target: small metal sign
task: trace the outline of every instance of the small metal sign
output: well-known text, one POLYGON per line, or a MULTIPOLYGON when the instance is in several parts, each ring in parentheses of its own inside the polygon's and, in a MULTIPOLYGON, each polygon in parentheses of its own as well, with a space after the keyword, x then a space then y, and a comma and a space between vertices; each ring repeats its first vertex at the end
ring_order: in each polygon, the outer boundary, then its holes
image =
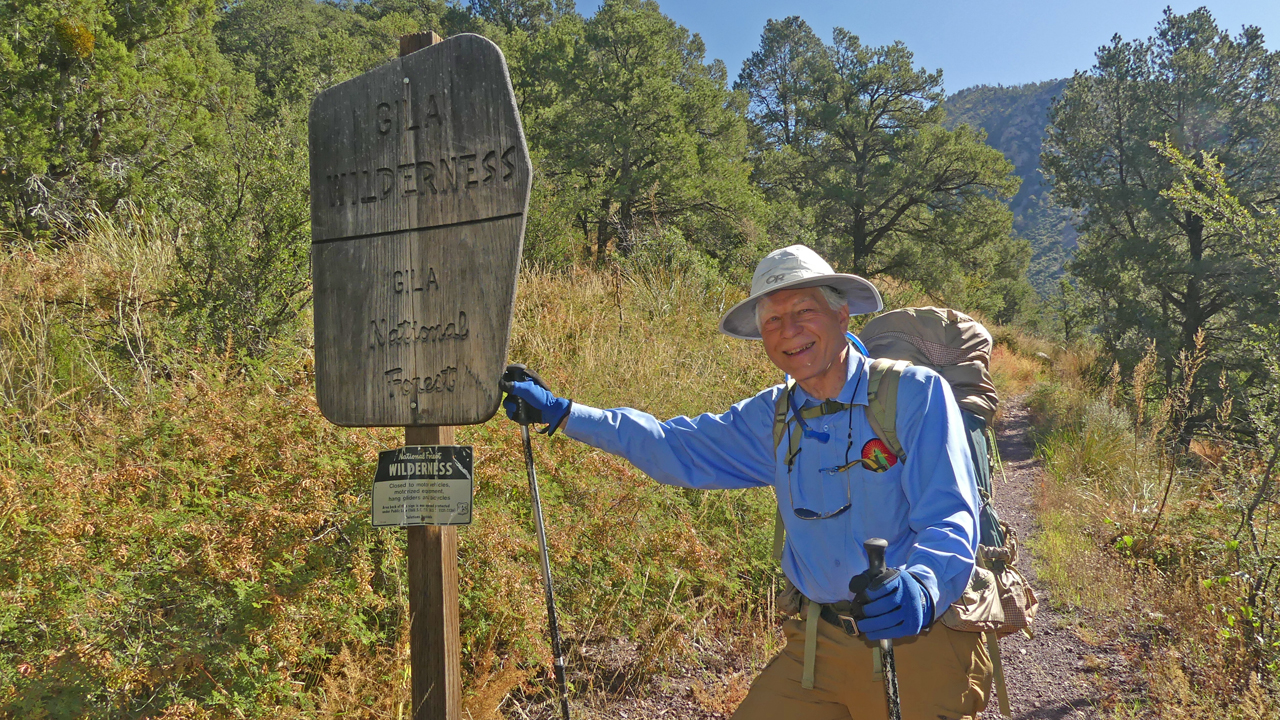
POLYGON ((471 446, 432 446, 408 446, 380 453, 377 473, 374 480, 372 506, 372 523, 374 527, 429 525, 465 525, 471 523, 473 495, 473 451, 471 446))

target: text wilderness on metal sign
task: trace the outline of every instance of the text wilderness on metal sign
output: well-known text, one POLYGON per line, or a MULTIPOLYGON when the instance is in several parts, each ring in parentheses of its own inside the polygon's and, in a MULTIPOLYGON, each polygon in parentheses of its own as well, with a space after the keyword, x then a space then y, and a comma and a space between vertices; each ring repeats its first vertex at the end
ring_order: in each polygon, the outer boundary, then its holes
POLYGON ((482 422, 496 413, 500 400, 497 384, 505 363, 531 175, 530 163, 504 59, 495 44, 478 35, 460 35, 392 62, 322 93, 312 105, 310 121, 313 264, 315 311, 317 400, 327 419, 345 426, 457 425, 482 422))
POLYGON ((472 517, 473 495, 473 450, 471 446, 408 446, 381 452, 372 492, 372 526, 449 525, 470 524, 472 517))

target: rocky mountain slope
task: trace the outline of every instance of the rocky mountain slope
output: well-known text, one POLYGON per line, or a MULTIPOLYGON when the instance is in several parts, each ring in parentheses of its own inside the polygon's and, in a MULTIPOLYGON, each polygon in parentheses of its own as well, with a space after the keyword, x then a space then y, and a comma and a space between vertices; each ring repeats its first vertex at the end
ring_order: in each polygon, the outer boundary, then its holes
POLYGON ((1039 160, 1049 108, 1054 97, 1060 94, 1068 81, 1060 79, 1014 86, 975 86, 961 90, 945 99, 949 127, 966 124, 986 130, 989 144, 1002 151, 1015 168, 1015 172, 1022 180, 1022 186, 1011 202, 1015 217, 1015 231, 1032 242, 1033 255, 1030 273, 1032 282, 1043 295, 1052 291, 1076 242, 1076 234, 1066 210, 1053 204, 1041 174, 1039 160))

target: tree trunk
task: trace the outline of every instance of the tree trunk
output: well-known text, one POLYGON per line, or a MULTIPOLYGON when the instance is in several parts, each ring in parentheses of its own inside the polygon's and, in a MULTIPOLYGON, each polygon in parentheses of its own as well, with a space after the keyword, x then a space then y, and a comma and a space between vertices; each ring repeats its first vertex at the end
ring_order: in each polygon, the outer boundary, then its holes
POLYGON ((601 201, 600 206, 600 212, 597 224, 596 253, 596 260, 597 264, 602 266, 606 260, 609 241, 609 212, 611 208, 611 200, 606 198, 601 201))
MULTIPOLYGON (((1200 275, 1204 249, 1204 226, 1202 218, 1192 213, 1187 212, 1184 217, 1187 230, 1188 247, 1191 263, 1184 296, 1185 309, 1181 331, 1182 335, 1181 341, 1182 349, 1189 355, 1195 352, 1196 338, 1207 321, 1203 304, 1203 285, 1200 275)), ((1187 411, 1189 417, 1198 408, 1203 397, 1204 393, 1200 384, 1193 381, 1189 385, 1187 411)), ((1179 445, 1184 448, 1188 447, 1195 429, 1194 424, 1188 421, 1183 424, 1178 440, 1179 445)))
POLYGON ((858 212, 855 217, 852 234, 853 254, 853 274, 864 276, 868 275, 868 268, 867 264, 872 248, 868 246, 867 220, 862 213, 858 212))
POLYGON ((583 234, 584 244, 581 249, 581 252, 584 262, 589 262, 592 255, 592 243, 590 231, 590 222, 586 210, 579 212, 577 218, 583 234))
POLYGON ((621 255, 625 257, 630 255, 634 249, 635 244, 633 207, 631 202, 625 202, 620 205, 620 219, 618 231, 618 249, 621 255))

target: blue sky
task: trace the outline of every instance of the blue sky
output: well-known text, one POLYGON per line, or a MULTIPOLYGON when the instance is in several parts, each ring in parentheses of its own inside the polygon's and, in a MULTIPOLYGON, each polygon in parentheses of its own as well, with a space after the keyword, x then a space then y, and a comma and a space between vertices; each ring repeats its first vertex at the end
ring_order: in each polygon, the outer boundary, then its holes
MULTIPOLYGON (((931 70, 942 68, 948 94, 975 84, 1018 84, 1068 76, 1075 70, 1091 67, 1095 50, 1117 32, 1127 39, 1150 36, 1166 5, 1183 14, 1200 6, 1208 7, 1220 26, 1235 34, 1246 24, 1261 27, 1270 49, 1280 49, 1280 0, 1205 0, 1190 2, 1162 0, 878 0, 659 0, 664 13, 704 38, 710 57, 724 59, 734 80, 744 59, 757 48, 765 20, 799 14, 829 43, 832 27, 841 26, 859 36, 865 44, 883 45, 901 39, 914 53, 917 63, 931 70)), ((599 0, 578 0, 579 11, 590 15, 599 5, 599 0)))

